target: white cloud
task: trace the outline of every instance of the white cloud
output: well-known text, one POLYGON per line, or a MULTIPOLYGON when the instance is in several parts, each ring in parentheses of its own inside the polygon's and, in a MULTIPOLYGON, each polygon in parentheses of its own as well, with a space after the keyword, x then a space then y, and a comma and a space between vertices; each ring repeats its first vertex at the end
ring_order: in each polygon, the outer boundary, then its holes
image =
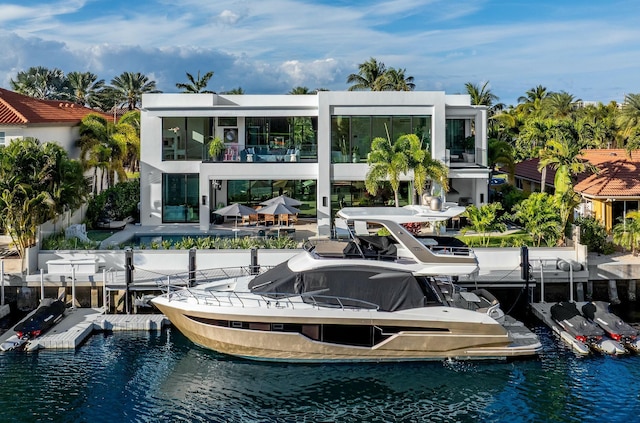
POLYGON ((357 71, 357 64, 374 57, 393 67, 405 68, 408 75, 414 76, 418 90, 442 89, 453 93, 463 91, 465 82, 489 81, 503 102, 511 103, 533 85, 542 84, 553 90, 566 90, 585 100, 620 100, 623 92, 637 92, 635 70, 640 64, 637 42, 640 32, 634 20, 638 7, 605 5, 587 12, 577 7, 574 12, 566 5, 554 15, 535 17, 514 15, 511 19, 498 19, 493 16, 510 6, 489 1, 389 0, 366 2, 326 2, 291 0, 267 0, 259 2, 242 0, 184 0, 176 3, 165 0, 144 0, 126 3, 75 0, 36 4, 14 1, 2 5, 0 45, 7 46, 0 57, 0 85, 8 87, 9 78, 31 66, 59 67, 65 71, 90 70, 106 80, 125 71, 134 71, 153 75, 162 91, 175 91, 175 83, 185 81, 185 72, 215 71, 209 87, 220 92, 241 86, 249 93, 285 93, 295 86, 340 90, 347 88, 346 76, 357 71), (83 17, 84 5, 93 12, 83 17), (95 13, 96 7, 103 6, 102 13, 95 13))

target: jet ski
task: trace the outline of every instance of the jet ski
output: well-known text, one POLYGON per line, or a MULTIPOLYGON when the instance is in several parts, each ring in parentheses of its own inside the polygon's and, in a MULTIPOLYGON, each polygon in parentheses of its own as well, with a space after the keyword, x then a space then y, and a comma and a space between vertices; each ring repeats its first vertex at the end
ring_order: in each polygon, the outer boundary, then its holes
POLYGON ((26 338, 28 339, 37 337, 45 332, 62 319, 66 306, 64 302, 60 300, 48 299, 43 299, 40 306, 38 308, 30 317, 16 325, 14 329, 18 338, 26 338))
POLYGON ((582 306, 582 313, 587 319, 600 327, 612 339, 620 343, 629 350, 636 353, 640 353, 640 340, 638 331, 624 321, 619 317, 609 311, 609 303, 601 301, 593 301, 587 303, 582 306))
POLYGON ((625 354, 626 350, 620 343, 612 339, 605 337, 605 331, 594 323, 583 316, 579 311, 575 303, 571 302, 559 302, 551 307, 550 311, 553 319, 573 340, 588 347, 593 350, 603 353, 615 355, 625 354))

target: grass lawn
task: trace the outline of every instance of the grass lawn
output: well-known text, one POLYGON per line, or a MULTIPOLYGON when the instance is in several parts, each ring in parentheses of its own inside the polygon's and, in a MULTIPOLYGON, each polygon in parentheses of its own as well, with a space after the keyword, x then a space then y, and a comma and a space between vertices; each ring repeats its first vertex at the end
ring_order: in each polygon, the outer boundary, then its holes
POLYGON ((112 235, 119 231, 113 230, 87 230, 87 235, 90 240, 100 242, 108 238, 112 235))
MULTIPOLYGON (((489 235, 489 243, 488 247, 517 247, 525 245, 532 246, 533 242, 531 236, 523 231, 519 231, 517 232, 505 235, 498 234, 498 235, 489 235)), ((476 234, 467 236, 461 235, 456 237, 471 247, 483 247, 482 242, 482 237, 476 234)))

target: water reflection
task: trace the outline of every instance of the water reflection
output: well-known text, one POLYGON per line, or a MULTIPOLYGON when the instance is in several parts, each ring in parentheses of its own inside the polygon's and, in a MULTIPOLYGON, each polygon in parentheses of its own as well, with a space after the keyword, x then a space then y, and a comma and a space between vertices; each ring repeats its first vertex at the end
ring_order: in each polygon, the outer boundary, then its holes
POLYGON ((75 352, 41 351, 32 354, 12 352, 0 354, 0 378, 3 382, 3 391, 13 394, 0 396, 1 421, 171 422, 176 421, 201 422, 421 422, 552 422, 634 421, 640 411, 639 398, 640 356, 621 357, 599 356, 581 359, 562 346, 546 328, 536 328, 545 347, 539 360, 504 362, 443 362, 382 364, 300 365, 250 362, 231 358, 194 346, 177 331, 167 330, 159 334, 136 332, 94 336, 75 352))

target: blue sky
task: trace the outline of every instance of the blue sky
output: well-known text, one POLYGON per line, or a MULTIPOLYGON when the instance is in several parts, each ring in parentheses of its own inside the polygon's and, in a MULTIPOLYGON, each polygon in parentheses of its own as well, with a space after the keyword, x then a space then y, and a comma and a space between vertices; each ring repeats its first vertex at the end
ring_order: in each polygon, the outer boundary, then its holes
POLYGON ((358 65, 373 56, 390 67, 401 68, 415 78, 416 90, 443 90, 449 93, 462 93, 466 82, 481 84, 488 81, 493 92, 507 105, 514 104, 527 90, 540 84, 552 91, 565 91, 584 101, 623 101, 625 93, 639 93, 640 2, 625 1, 557 0, 352 0, 259 0, 29 0, 0 2, 0 87, 10 88, 9 82, 18 72, 37 65, 69 71, 91 71, 107 82, 124 71, 141 72, 156 81, 159 90, 177 93, 176 82, 186 82, 186 73, 215 71, 208 89, 220 92, 241 86, 249 94, 283 94, 297 86, 346 91, 348 74, 357 72, 358 65))

